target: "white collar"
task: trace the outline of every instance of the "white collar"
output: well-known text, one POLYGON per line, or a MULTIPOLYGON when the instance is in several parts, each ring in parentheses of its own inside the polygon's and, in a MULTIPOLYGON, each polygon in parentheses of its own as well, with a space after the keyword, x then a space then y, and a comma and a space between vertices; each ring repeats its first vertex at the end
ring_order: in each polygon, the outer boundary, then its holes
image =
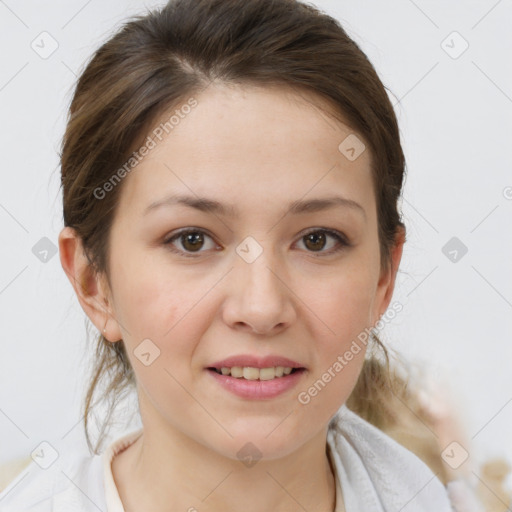
POLYGON ((332 452, 337 474, 341 484, 346 512, 370 511, 374 512, 397 511, 432 512, 452 512, 446 488, 425 463, 414 454, 343 405, 332 420, 333 428, 328 431, 327 442, 334 447, 332 452))
MULTIPOLYGON (((327 437, 328 452, 335 469, 336 487, 337 498, 342 492, 346 511, 353 512, 364 510, 375 512, 395 510, 422 512, 423 511, 452 512, 447 492, 444 486, 423 461, 374 426, 367 422, 343 405, 332 420, 333 428, 329 429, 327 437)), ((125 512, 112 476, 111 463, 114 456, 134 442, 142 434, 142 428, 124 436, 110 445, 103 456, 105 485, 113 491, 107 493, 107 507, 109 512, 125 512)), ((341 505, 338 504, 335 512, 341 511, 341 505)))
MULTIPOLYGON (((333 418, 327 435, 328 453, 335 470, 337 497, 342 491, 346 512, 370 511, 375 512, 399 511, 406 512, 452 512, 446 489, 428 467, 418 457, 343 405, 333 418)), ((111 463, 115 455, 135 441, 143 433, 141 428, 114 441, 102 455, 67 454, 46 470, 42 470, 34 462, 6 489, 0 504, 6 512, 17 512, 22 509, 33 507, 34 511, 68 512, 74 510, 85 512, 125 512, 112 476, 111 463)), ((338 505, 337 512, 342 508, 338 505)))

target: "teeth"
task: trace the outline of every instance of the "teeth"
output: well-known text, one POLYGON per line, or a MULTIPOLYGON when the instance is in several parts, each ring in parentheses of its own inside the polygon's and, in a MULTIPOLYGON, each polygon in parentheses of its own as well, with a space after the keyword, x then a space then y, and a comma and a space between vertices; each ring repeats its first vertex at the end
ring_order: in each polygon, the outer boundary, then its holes
MULTIPOLYGON (((243 377, 243 369, 240 367, 235 367, 231 368, 231 376, 234 377, 239 378, 243 377)), ((229 370, 229 368, 225 368, 228 370, 229 370)))
POLYGON ((248 380, 256 380, 259 378, 260 374, 260 370, 256 368, 250 367, 244 367, 243 370, 243 377, 248 380))
MULTIPOLYGON (((259 370, 259 379, 262 380, 271 380, 275 378, 276 376, 274 367, 269 367, 271 368, 263 368, 259 370)), ((245 376, 245 369, 244 371, 244 378, 245 376)))
POLYGON ((220 374, 227 376, 229 375, 236 378, 244 378, 247 380, 271 380, 275 378, 279 378, 284 375, 288 375, 294 370, 290 367, 285 367, 279 366, 277 367, 260 368, 248 367, 234 367, 230 368, 226 367, 222 367, 220 371, 216 370, 220 374))

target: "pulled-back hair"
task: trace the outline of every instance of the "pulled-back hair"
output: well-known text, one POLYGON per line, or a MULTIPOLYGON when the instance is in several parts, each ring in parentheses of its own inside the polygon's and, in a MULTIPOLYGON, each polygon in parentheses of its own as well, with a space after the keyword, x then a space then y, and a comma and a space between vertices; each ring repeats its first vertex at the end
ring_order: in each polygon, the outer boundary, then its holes
MULTIPOLYGON (((182 104, 213 82, 257 86, 282 85, 313 98, 321 99, 332 107, 332 115, 349 124, 370 149, 372 181, 376 199, 381 270, 387 271, 391 264, 391 252, 398 229, 405 227, 396 208, 403 183, 405 164, 396 117, 385 88, 367 57, 336 20, 312 6, 293 0, 171 0, 162 8, 131 18, 95 52, 78 79, 71 103, 61 150, 64 225, 74 229, 82 241, 91 269, 109 280, 109 235, 123 185, 122 180, 99 200, 97 192, 128 159, 147 136, 147 131, 166 112, 182 104)), ((88 432, 88 417, 99 385, 104 382, 105 388, 99 399, 111 401, 103 427, 108 425, 119 397, 136 383, 123 340, 113 344, 100 335, 97 340, 94 363, 83 410, 85 432, 88 445, 92 449, 88 432)), ((390 385, 388 352, 376 334, 374 340, 384 356, 376 359, 372 355, 365 363, 348 405, 355 408, 360 404, 370 403, 374 411, 378 410, 378 389, 390 385)), ((103 439, 101 436, 93 451, 97 453, 103 439)))

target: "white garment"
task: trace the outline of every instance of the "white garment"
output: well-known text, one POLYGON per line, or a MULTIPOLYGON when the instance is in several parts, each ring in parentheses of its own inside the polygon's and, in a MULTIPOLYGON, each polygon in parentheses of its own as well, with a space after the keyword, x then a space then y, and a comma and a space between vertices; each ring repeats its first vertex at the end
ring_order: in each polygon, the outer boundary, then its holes
MULTIPOLYGON (((352 412, 344 405, 337 413, 338 425, 328 431, 327 441, 328 453, 335 471, 336 495, 340 496, 342 488, 346 512, 453 512, 445 487, 421 460, 381 431, 352 412)), ((91 455, 75 452, 62 456, 45 471, 34 461, 0 494, 0 512, 125 512, 112 476, 111 462, 115 455, 135 441, 143 433, 140 429, 115 440, 101 455, 91 455)), ((340 503, 337 503, 336 512, 341 510, 340 503)))

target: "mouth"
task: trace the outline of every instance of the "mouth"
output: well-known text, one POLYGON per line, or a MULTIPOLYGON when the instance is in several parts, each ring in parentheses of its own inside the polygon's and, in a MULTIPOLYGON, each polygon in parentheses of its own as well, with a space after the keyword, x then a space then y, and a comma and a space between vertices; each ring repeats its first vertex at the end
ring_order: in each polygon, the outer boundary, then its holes
POLYGON ((303 367, 290 367, 280 366, 274 367, 264 366, 260 368, 248 366, 221 366, 220 368, 214 367, 210 367, 206 368, 207 374, 211 376, 214 382, 223 389, 236 396, 245 400, 254 400, 259 401, 273 399, 290 392, 299 385, 307 369, 303 367))
POLYGON ((251 381, 267 381, 285 378, 288 376, 296 373, 305 371, 305 368, 286 367, 282 366, 261 368, 235 366, 233 367, 223 367, 219 368, 213 367, 207 367, 208 370, 224 376, 251 381))
POLYGON ((265 356, 250 354, 238 354, 211 363, 204 368, 217 385, 240 398, 252 400, 259 400, 272 399, 285 394, 298 386, 304 375, 308 370, 302 363, 279 354, 269 354, 265 356))

